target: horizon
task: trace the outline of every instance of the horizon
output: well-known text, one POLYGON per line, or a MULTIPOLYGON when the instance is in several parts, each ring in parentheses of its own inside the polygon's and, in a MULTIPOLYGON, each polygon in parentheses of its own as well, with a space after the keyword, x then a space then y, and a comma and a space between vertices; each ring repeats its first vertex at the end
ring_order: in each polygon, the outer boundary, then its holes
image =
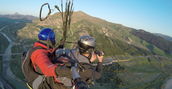
MULTIPOLYGON (((139 1, 135 0, 125 1, 127 0, 122 1, 120 0, 109 0, 108 2, 104 0, 101 1, 97 0, 92 1, 90 0, 84 1, 74 0, 74 11, 82 11, 87 14, 113 23, 121 24, 124 26, 136 29, 142 29, 149 32, 154 33, 158 33, 166 35, 172 37, 172 9, 171 11, 172 5, 172 1, 170 0, 145 0, 139 1)), ((36 1, 30 0, 31 1, 15 0, 12 1, 8 0, 2 0, 0 4, 0 8, 2 8, 2 10, 0 10, 0 14, 4 15, 5 14, 13 14, 17 12, 18 13, 24 15, 31 15, 39 17, 38 15, 39 11, 40 8, 43 3, 48 2, 51 6, 58 5, 60 4, 60 0, 40 0, 36 1), (20 3, 17 2, 20 1, 20 3)))

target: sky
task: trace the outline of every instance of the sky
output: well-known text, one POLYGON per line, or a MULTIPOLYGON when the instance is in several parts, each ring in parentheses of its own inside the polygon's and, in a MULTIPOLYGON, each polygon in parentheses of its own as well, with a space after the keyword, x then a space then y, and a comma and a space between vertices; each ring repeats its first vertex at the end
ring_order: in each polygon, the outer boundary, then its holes
MULTIPOLYGON (((154 33, 159 33, 171 36, 172 38, 172 0, 74 0, 74 10, 77 11, 82 11, 92 16, 96 17, 115 23, 121 24, 125 26, 130 27, 137 29, 141 29, 154 33)), ((0 14, 13 14, 17 12, 21 14, 39 16, 39 11, 42 4, 48 2, 53 10, 54 7, 52 6, 56 5, 60 5, 60 0, 1 0, 0 3, 0 14)))

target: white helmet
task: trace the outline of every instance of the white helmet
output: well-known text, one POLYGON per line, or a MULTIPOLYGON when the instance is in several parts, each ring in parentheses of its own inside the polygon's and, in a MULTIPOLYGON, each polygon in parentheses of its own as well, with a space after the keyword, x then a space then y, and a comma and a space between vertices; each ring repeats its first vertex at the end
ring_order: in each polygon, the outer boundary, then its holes
POLYGON ((78 42, 79 49, 80 53, 84 53, 88 51, 90 49, 94 49, 96 45, 96 43, 95 38, 94 38, 90 36, 81 36, 78 42))

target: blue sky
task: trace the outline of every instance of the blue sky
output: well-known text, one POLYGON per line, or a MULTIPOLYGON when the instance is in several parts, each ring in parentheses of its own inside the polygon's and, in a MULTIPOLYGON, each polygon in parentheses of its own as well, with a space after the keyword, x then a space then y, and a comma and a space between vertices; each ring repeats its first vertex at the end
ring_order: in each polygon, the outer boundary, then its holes
MULTIPOLYGON (((138 29, 143 29, 150 32, 156 33, 160 33, 168 35, 172 37, 172 0, 74 0, 74 7, 75 11, 81 10, 90 15, 104 19, 111 22, 122 24, 126 26, 138 29)), ((55 6, 53 5, 59 4, 60 0, 1 0, 0 3, 0 14, 9 14, 17 12, 23 14, 27 14, 37 16, 39 15, 39 10, 41 5, 46 2, 50 3, 50 5, 55 6)))

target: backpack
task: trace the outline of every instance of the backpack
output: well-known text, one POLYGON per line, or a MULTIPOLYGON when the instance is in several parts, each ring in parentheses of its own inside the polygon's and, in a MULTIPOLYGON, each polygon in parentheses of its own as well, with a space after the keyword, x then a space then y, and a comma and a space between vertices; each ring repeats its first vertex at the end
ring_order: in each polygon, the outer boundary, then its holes
POLYGON ((30 48, 27 52, 23 52, 22 59, 21 57, 22 62, 22 66, 20 67, 22 67, 22 71, 24 75, 25 79, 26 82, 30 85, 32 85, 32 83, 39 75, 43 75, 35 71, 34 67, 33 67, 31 59, 31 55, 35 50, 40 49, 45 49, 41 47, 32 47, 34 48, 30 48))

